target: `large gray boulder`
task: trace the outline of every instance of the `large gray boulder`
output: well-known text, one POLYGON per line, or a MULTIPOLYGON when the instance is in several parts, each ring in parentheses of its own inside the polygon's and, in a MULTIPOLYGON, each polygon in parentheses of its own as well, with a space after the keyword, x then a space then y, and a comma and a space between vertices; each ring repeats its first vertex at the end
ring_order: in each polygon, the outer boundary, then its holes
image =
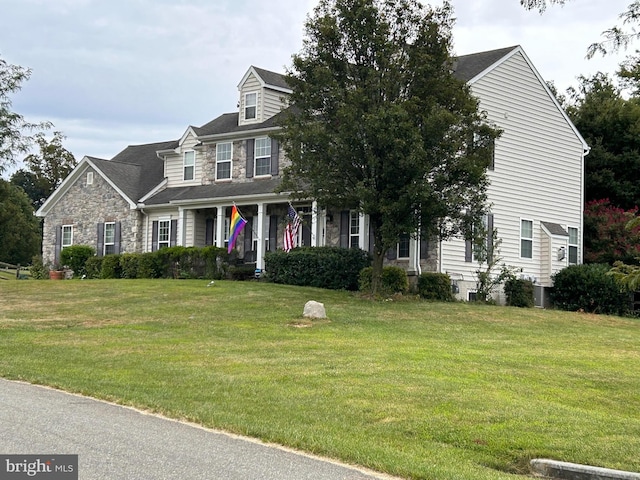
POLYGON ((326 318, 326 313, 325 309, 324 304, 314 301, 308 301, 304 307, 303 316, 306 318, 322 319, 326 318))

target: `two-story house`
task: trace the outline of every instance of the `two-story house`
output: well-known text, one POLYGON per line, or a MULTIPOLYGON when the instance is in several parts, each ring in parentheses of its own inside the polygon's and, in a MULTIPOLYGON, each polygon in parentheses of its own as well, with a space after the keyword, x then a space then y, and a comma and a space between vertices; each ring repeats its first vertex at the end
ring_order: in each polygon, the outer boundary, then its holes
MULTIPOLYGON (((109 161, 86 156, 37 212, 44 220, 43 261, 54 262, 63 247, 74 244, 93 245, 100 255, 128 252, 146 252, 173 245, 193 246, 226 245, 231 207, 235 204, 248 222, 236 245, 239 257, 263 269, 265 252, 282 248, 288 201, 287 195, 274 193, 287 160, 279 143, 269 136, 278 130, 277 114, 285 107, 290 90, 282 75, 251 66, 239 83, 238 111, 222 115, 200 127, 189 126, 178 140, 128 147, 109 161)), ((570 263, 581 263, 582 245, 583 164, 588 148, 520 46, 457 57, 454 74, 468 82, 491 121, 505 132, 496 142, 494 163, 490 171, 489 198, 492 212, 487 219, 502 239, 500 254, 506 264, 520 268, 523 275, 535 280, 540 294, 543 287, 550 286, 552 274, 570 263)), ((463 238, 440 242, 405 235, 388 255, 388 261, 406 268, 408 272, 437 271, 449 273, 465 299, 474 293, 477 267, 468 243, 463 238)), ((311 200, 294 204, 303 220, 298 243, 311 246, 329 245, 370 249, 367 217, 353 210, 329 211, 311 200)))

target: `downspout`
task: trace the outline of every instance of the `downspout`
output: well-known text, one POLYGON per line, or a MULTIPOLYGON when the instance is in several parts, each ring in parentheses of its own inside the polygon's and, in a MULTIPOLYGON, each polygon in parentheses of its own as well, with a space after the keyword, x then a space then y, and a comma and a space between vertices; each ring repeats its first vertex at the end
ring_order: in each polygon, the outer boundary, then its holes
POLYGON ((144 223, 144 229, 142 241, 143 243, 142 253, 146 253, 146 248, 148 244, 147 242, 148 230, 148 225, 149 217, 147 213, 148 212, 145 212, 144 208, 140 208, 141 213, 143 214, 145 218, 144 223))

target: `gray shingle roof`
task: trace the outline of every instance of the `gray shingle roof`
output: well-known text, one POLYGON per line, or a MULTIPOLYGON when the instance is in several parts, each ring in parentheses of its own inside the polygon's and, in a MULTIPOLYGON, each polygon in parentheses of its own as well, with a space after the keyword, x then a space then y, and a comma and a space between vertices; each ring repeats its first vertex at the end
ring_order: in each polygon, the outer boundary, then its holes
POLYGON ((269 86, 273 86, 281 88, 289 89, 291 88, 286 81, 285 76, 279 73, 274 72, 263 69, 253 66, 256 73, 261 77, 265 84, 269 86))
POLYGON ((454 75, 459 79, 467 82, 502 58, 519 46, 509 47, 460 56, 454 59, 454 75))
POLYGON ((239 197, 242 196, 273 193, 276 188, 280 183, 281 179, 265 179, 250 182, 217 184, 186 187, 167 188, 150 198, 144 203, 147 205, 162 205, 181 200, 204 200, 209 199, 239 197))
POLYGON ((238 120, 239 112, 223 114, 204 125, 200 127, 192 127, 198 136, 202 136, 233 133, 268 128, 272 128, 277 126, 281 113, 277 114, 263 122, 258 124, 253 124, 238 126, 238 120))
POLYGON ((549 222, 546 222, 542 221, 541 224, 548 230, 550 234, 554 235, 565 236, 569 236, 568 232, 564 229, 561 225, 549 222))

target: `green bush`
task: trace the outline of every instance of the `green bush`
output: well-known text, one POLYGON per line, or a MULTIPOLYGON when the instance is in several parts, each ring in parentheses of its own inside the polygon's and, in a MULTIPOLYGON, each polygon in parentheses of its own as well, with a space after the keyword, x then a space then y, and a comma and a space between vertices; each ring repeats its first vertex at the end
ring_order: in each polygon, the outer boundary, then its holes
POLYGON ((79 278, 87 274, 86 267, 86 261, 95 255, 95 250, 93 247, 86 245, 74 245, 63 248, 60 254, 60 263, 74 271, 74 277, 79 278))
MULTIPOLYGON (((383 267, 381 278, 381 293, 384 294, 407 293, 409 287, 408 278, 405 270, 399 267, 392 266, 383 267)), ((363 292, 371 292, 372 288, 372 279, 373 267, 366 267, 360 271, 359 278, 359 290, 363 292)))
POLYGON ((48 268, 44 267, 42 256, 37 255, 32 258, 32 262, 29 268, 31 278, 36 279, 44 279, 48 278, 48 268))
POLYGON ((623 315, 629 313, 629 294, 616 280, 613 276, 607 274, 610 268, 607 264, 585 264, 570 266, 553 275, 554 287, 551 293, 551 299, 557 308, 570 311, 582 310, 586 312, 593 313, 623 315))
POLYGON ((514 278, 512 277, 507 280, 504 285, 504 292, 506 296, 506 304, 510 306, 526 308, 532 308, 534 305, 534 285, 532 281, 514 278))
POLYGON ((358 274, 364 268, 370 265, 371 261, 369 254, 363 250, 334 247, 301 247, 288 252, 283 251, 269 252, 265 255, 265 279, 274 283, 316 287, 330 289, 358 290, 358 274))
POLYGON ((85 266, 86 270, 87 278, 94 279, 101 278, 102 265, 104 257, 100 257, 94 256, 86 260, 85 266))
POLYGON ((120 255, 116 254, 111 254, 103 257, 101 273, 99 278, 108 279, 117 279, 121 278, 120 255))
POLYGON ((138 278, 138 273, 139 261, 142 254, 128 253, 119 255, 120 278, 131 279, 138 278))
POLYGON ((251 265, 235 265, 228 268, 227 277, 232 280, 241 281, 251 280, 251 279, 255 278, 255 266, 251 265))
POLYGON ((446 302, 450 302, 456 300, 452 292, 451 279, 446 273, 424 272, 418 278, 418 292, 421 297, 428 300, 446 302))

